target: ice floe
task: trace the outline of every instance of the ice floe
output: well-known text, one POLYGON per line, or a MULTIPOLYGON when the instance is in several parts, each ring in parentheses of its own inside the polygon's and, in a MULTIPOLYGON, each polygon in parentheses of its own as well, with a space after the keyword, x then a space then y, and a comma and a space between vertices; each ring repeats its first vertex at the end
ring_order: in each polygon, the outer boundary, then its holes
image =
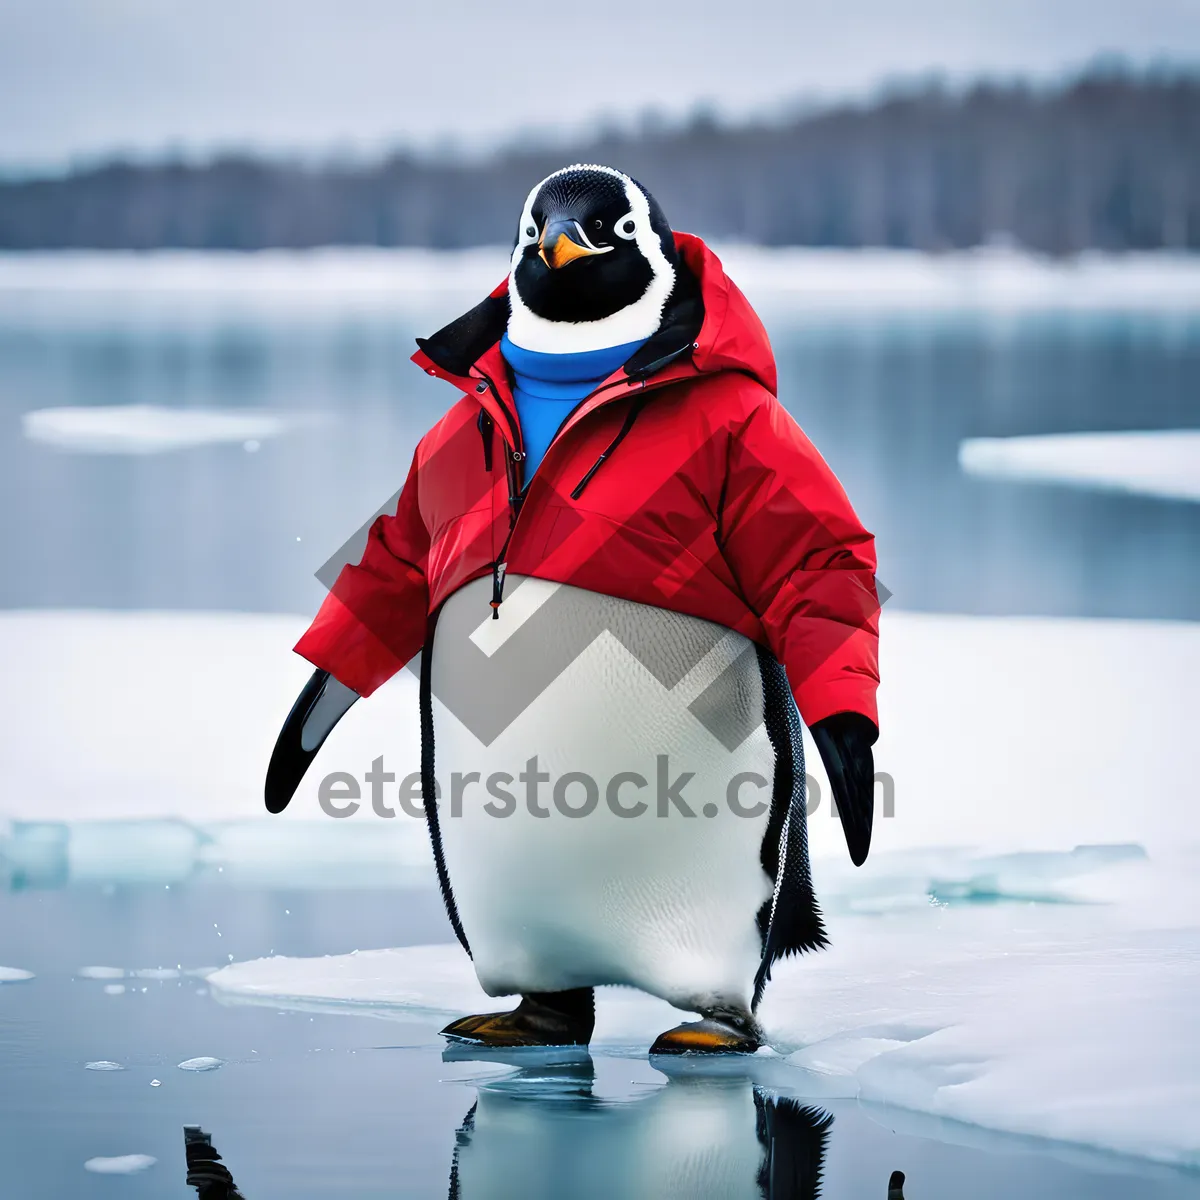
POLYGON ((87 1160, 84 1164, 85 1171, 100 1174, 131 1175, 146 1170, 158 1161, 155 1157, 142 1154, 131 1154, 112 1157, 95 1157, 87 1160))
POLYGON ((221 443, 242 443, 257 450, 261 442, 313 424, 321 419, 315 415, 229 409, 177 408, 136 404, 108 406, 47 408, 28 412, 21 417, 25 438, 63 450, 96 454, 153 454, 221 443))
POLYGON ((75 973, 77 977, 96 980, 105 980, 120 979, 124 977, 125 972, 122 968, 109 966, 86 966, 78 969, 75 973))
POLYGON ((7 983, 28 981, 34 978, 34 973, 24 969, 4 966, 0 966, 0 983, 7 983))
POLYGON ((1122 432, 1092 432, 997 438, 971 438, 960 443, 959 462, 967 473, 984 477, 1135 493, 1171 499, 1200 501, 1200 430, 1157 430, 1122 432))
POLYGON ((121 1071, 125 1069, 122 1065, 116 1062, 108 1060, 98 1060, 85 1063, 85 1069, 92 1071, 105 1072, 121 1071))
POLYGON ((188 1059, 177 1064, 178 1069, 190 1072, 206 1072, 216 1070, 224 1065, 224 1060, 219 1058, 202 1056, 188 1059))

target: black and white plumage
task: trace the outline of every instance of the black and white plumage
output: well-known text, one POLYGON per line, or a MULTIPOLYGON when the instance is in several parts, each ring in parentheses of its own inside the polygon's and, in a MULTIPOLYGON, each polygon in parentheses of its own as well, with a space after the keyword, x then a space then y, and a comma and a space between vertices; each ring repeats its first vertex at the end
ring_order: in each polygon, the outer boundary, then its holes
POLYGON ((682 276, 670 226, 657 202, 637 181, 610 167, 578 163, 553 173, 531 189, 523 208, 511 261, 508 332, 517 344, 532 351, 567 353, 595 350, 649 338, 661 328, 664 312, 682 276))

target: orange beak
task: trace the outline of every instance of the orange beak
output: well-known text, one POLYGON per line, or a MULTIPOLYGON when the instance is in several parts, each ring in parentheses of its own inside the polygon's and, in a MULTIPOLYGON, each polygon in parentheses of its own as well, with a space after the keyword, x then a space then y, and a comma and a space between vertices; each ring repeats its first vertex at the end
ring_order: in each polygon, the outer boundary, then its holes
POLYGON ((611 247, 591 247, 576 220, 553 220, 546 223, 539 239, 539 255, 549 268, 558 269, 577 259, 595 256, 611 251, 611 247))

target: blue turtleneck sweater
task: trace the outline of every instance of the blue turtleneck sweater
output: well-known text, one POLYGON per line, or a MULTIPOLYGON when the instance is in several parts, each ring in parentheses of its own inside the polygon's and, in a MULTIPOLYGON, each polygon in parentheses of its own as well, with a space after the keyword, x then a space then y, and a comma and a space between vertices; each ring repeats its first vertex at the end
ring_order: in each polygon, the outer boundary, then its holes
POLYGON ((501 350, 512 371, 514 379, 514 397, 526 456, 524 477, 527 482, 537 469, 557 430, 576 405, 630 358, 644 342, 637 341, 593 351, 557 354, 531 351, 515 345, 505 332, 501 340, 501 350))

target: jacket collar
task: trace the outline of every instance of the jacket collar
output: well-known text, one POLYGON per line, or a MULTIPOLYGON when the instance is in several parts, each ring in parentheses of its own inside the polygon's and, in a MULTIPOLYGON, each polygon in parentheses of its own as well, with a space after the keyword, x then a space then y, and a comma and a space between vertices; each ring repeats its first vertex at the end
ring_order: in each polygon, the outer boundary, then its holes
MULTIPOLYGON (((774 395, 777 387, 774 357, 763 325, 743 295, 726 274, 718 258, 700 238, 684 233, 674 235, 680 263, 679 278, 658 331, 599 389, 608 392, 612 385, 644 386, 653 375, 655 384, 677 378, 733 370, 753 376, 774 395)), ((480 391, 481 402, 490 409, 479 383, 485 381, 501 392, 501 403, 511 404, 506 367, 498 344, 507 327, 509 312, 507 276, 482 302, 428 338, 417 338, 418 350, 412 360, 430 374, 444 378, 467 392, 480 391)), ((511 423, 507 413, 501 427, 511 423)))

